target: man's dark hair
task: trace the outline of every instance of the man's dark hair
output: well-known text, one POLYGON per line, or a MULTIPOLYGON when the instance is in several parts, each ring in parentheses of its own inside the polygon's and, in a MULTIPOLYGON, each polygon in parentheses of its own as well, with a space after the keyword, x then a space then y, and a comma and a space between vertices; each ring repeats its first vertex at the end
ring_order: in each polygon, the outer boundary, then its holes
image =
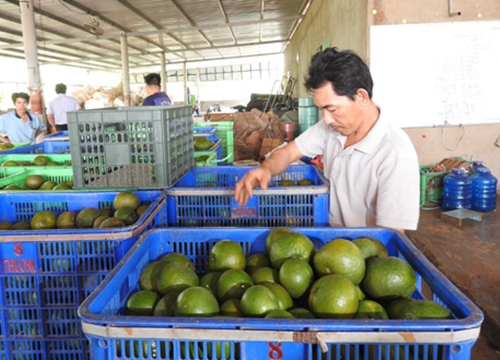
POLYGON ((161 78, 159 74, 155 73, 150 73, 144 77, 145 82, 147 85, 160 86, 161 86, 161 78))
POLYGON ((29 103, 30 98, 28 94, 24 92, 14 92, 11 97, 13 102, 14 103, 15 103, 17 98, 22 98, 26 100, 29 103))
POLYGON ((361 88, 366 90, 370 98, 372 97, 373 85, 372 77, 369 68, 357 54, 350 50, 339 51, 336 47, 329 48, 317 53, 312 57, 308 72, 309 77, 305 80, 305 86, 309 91, 317 89, 322 86, 327 82, 330 82, 335 93, 340 96, 346 96, 353 100, 357 90, 361 88))
POLYGON ((58 83, 60 84, 56 84, 55 89, 56 93, 59 94, 65 94, 67 89, 66 85, 62 83, 58 83))

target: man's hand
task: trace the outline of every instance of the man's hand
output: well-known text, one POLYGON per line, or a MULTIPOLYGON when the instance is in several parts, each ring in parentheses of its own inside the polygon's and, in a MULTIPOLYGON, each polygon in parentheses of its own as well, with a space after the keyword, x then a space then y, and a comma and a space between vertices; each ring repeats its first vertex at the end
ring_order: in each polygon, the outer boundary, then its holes
POLYGON ((265 190, 266 190, 272 176, 271 172, 267 169, 262 167, 258 167, 247 172, 241 180, 236 184, 235 191, 235 199, 239 204, 240 206, 244 205, 248 203, 248 199, 253 196, 253 189, 258 186, 265 190))

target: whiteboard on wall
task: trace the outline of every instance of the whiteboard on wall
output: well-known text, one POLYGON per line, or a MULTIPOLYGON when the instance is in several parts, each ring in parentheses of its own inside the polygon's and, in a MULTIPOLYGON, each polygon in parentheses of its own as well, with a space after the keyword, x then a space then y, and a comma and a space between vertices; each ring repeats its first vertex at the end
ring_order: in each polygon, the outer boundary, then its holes
POLYGON ((473 21, 461 22, 389 25, 378 25, 370 27, 370 67, 374 82, 373 99, 381 108, 382 112, 391 122, 400 127, 419 127, 500 123, 500 21, 473 21))

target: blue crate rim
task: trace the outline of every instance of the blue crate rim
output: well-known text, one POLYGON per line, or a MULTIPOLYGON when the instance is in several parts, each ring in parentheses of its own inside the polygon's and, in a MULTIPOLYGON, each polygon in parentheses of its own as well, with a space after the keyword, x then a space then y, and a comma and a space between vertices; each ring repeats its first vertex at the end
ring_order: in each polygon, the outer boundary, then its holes
MULTIPOLYGON (((166 203, 166 198, 163 192, 156 190, 138 190, 138 192, 157 192, 159 196, 152 202, 146 211, 134 224, 124 227, 118 228, 62 229, 40 230, 0 230, 1 242, 35 242, 60 241, 116 240, 121 240, 126 239, 140 235, 152 220, 166 203)), ((57 195, 66 195, 70 198, 75 195, 75 192, 56 192, 57 195)), ((9 194, 20 195, 20 193, 13 192, 9 194)), ((76 194, 86 194, 82 192, 76 194)), ((111 192, 104 192, 108 194, 111 192)))
MULTIPOLYGON (((122 267, 132 266, 131 258, 136 254, 136 250, 144 243, 153 232, 206 232, 206 229, 198 228, 185 229, 181 228, 169 228, 167 229, 152 229, 143 234, 127 254, 98 286, 95 290, 81 305, 78 310, 78 314, 82 321, 84 332, 100 336, 113 334, 114 331, 121 336, 124 327, 131 333, 126 337, 141 338, 153 338, 151 331, 156 335, 155 329, 162 328, 162 333, 169 328, 173 328, 173 332, 179 328, 200 328, 213 330, 228 329, 248 329, 252 328, 261 331, 268 330, 267 339, 278 331, 304 331, 304 327, 311 331, 318 332, 322 331, 340 333, 345 330, 349 339, 342 337, 347 342, 359 342, 359 333, 365 331, 368 325, 372 331, 368 332, 380 335, 392 332, 402 340, 401 333, 413 333, 414 337, 424 334, 448 336, 446 342, 451 343, 457 343, 469 340, 477 339, 483 318, 483 312, 469 299, 426 258, 422 254, 405 235, 394 230, 385 228, 337 228, 350 231, 350 237, 356 238, 362 236, 366 236, 366 232, 377 233, 390 232, 398 235, 405 246, 403 255, 412 262, 422 267, 427 278, 431 277, 440 284, 450 289, 456 299, 466 306, 470 313, 467 317, 460 319, 438 320, 371 320, 285 319, 218 318, 159 317, 107 316, 103 317, 90 311, 89 306, 99 294, 105 294, 109 284, 122 267), (269 329, 270 324, 278 329, 269 329), (144 323, 148 323, 148 327, 143 327, 144 323)), ((212 234, 218 234, 228 229, 245 233, 250 229, 220 227, 211 229, 212 234)), ((302 232, 309 230, 333 229, 329 227, 316 227, 314 228, 289 228, 293 231, 302 232)), ((214 340, 228 340, 224 330, 219 333, 220 338, 209 337, 214 340)), ((255 228, 251 231, 269 231, 273 228, 255 228)))

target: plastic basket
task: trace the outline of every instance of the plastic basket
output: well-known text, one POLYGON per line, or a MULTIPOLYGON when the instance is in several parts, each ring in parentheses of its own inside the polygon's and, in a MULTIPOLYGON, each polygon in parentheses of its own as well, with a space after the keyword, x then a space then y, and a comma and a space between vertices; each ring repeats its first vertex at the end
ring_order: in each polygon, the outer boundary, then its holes
POLYGON ((195 165, 198 166, 217 166, 217 156, 216 152, 206 151, 195 151, 194 156, 195 165), (206 157, 206 159, 203 158, 206 157))
POLYGON ((297 227, 322 226, 328 225, 329 217, 329 181, 313 166, 296 165, 290 167, 283 173, 273 178, 268 190, 254 189, 254 195, 245 206, 241 206, 234 200, 234 188, 238 180, 242 178, 252 167, 246 166, 197 167, 189 172, 172 187, 166 190, 169 216, 169 225, 182 227, 193 226, 289 226, 297 227), (279 182, 286 179, 298 181, 306 178, 313 182, 314 186, 277 186, 279 182))
MULTIPOLYGON (((19 166, 27 167, 32 166, 37 166, 33 164, 34 159, 40 154, 10 154, 8 155, 0 155, 0 165, 7 161, 12 160, 18 162, 19 166)), ((44 156, 50 161, 54 161, 60 164, 60 165, 64 165, 66 162, 71 161, 71 154, 48 154, 44 156)))
POLYGON ((148 263, 169 252, 182 252, 192 260, 200 274, 205 273, 211 248, 218 240, 227 239, 237 241, 248 254, 265 252, 265 238, 272 229, 266 228, 216 228, 209 232, 203 229, 155 229, 145 234, 114 270, 82 304, 79 310, 84 332, 90 340, 93 358, 98 359, 222 359, 329 359, 384 360, 393 359, 389 353, 395 353, 395 359, 449 360, 470 359, 471 348, 478 336, 483 315, 479 309, 427 260, 405 235, 393 230, 378 228, 292 228, 312 239, 317 248, 335 238, 355 239, 362 237, 373 237, 383 242, 391 255, 403 258, 415 269, 418 280, 418 290, 413 294, 413 298, 425 298, 421 291, 423 282, 427 284, 433 300, 442 304, 452 312, 455 318, 447 320, 366 320, 292 319, 155 317, 124 316, 125 304, 129 296, 138 290, 138 280, 141 272, 148 263), (216 342, 230 342, 229 353, 213 354, 206 350, 216 348, 216 342), (190 347, 194 349, 205 349, 195 354, 183 350, 190 347), (157 351, 156 356, 152 355, 153 348, 157 351), (322 353, 322 345, 327 352, 322 353), (143 351, 134 351, 134 347, 143 351))
POLYGON ((433 172, 427 171, 435 166, 431 165, 427 165, 425 166, 420 166, 420 201, 421 207, 429 207, 431 208, 440 206, 442 200, 444 187, 443 182, 444 177, 449 172, 433 172))
POLYGON ((161 189, 170 186, 194 166, 191 108, 187 106, 147 106, 145 107, 122 107, 68 112, 68 120, 75 188, 80 189, 125 188, 150 189, 161 189))
MULTIPOLYGON (((82 331, 77 312, 78 307, 116 265, 145 230, 166 225, 166 215, 165 196, 159 191, 136 191, 141 203, 150 205, 146 212, 131 226, 113 229, 75 229, 2 231, 0 274, 0 357, 6 359, 89 359, 89 345, 82 331)), ((50 210, 57 214, 66 211, 78 211, 86 207, 109 207, 117 193, 40 193, 36 199, 21 193, 1 194, 0 199, 0 221, 28 221, 37 211, 50 210)))
POLYGON ((222 158, 227 160, 223 162, 228 164, 234 162, 234 140, 233 127, 234 125, 232 121, 214 121, 212 122, 195 122, 195 126, 212 126, 216 128, 216 132, 217 138, 222 139, 222 158))
POLYGON ((194 151, 194 154, 198 156, 202 153, 214 153, 216 154, 216 158, 217 160, 221 160, 222 158, 222 142, 221 140, 217 140, 213 146, 209 149, 205 151, 194 151))
POLYGON ((2 151, 1 153, 2 155, 17 154, 70 154, 70 142, 44 142, 42 143, 18 147, 11 149, 2 151))
MULTIPOLYGON (((25 180, 29 175, 42 175, 46 181, 51 180, 58 184, 73 181, 73 171, 71 167, 65 166, 58 167, 38 167, 24 168, 16 167, 8 168, 10 167, 0 168, 0 193, 6 192, 2 188, 9 185, 18 185, 23 190, 17 190, 25 192, 27 191, 46 192, 46 190, 34 190, 26 189, 25 180)), ((7 190, 10 191, 17 191, 15 190, 7 190)), ((53 191, 52 189, 47 191, 53 191)))
POLYGON ((44 142, 54 141, 58 142, 59 141, 65 141, 69 142, 69 132, 67 131, 61 131, 45 136, 43 139, 44 142))
POLYGON ((194 127, 193 130, 193 134, 195 139, 198 137, 206 137, 208 141, 209 140, 214 141, 212 142, 217 142, 217 138, 216 131, 215 127, 211 126, 205 126, 203 127, 194 127))

